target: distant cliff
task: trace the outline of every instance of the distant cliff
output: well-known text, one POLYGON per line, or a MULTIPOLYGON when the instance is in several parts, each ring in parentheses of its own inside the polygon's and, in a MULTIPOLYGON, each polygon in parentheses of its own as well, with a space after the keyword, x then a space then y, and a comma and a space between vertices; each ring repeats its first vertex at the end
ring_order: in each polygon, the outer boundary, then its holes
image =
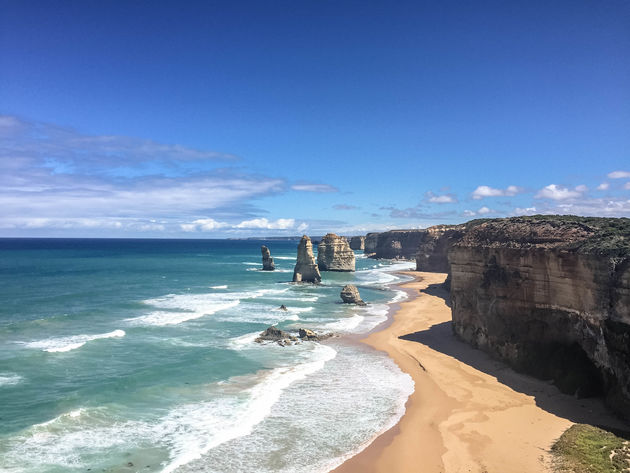
POLYGON ((552 379, 562 391, 580 396, 603 394, 611 406, 630 418, 630 220, 557 216, 535 216, 482 221, 468 227, 451 246, 448 256, 451 272, 451 293, 454 331, 459 337, 508 362, 518 369, 546 379, 552 379))
POLYGON ((427 228, 416 250, 415 256, 416 262, 416 271, 437 272, 449 273, 448 252, 455 243, 464 235, 467 225, 463 224, 461 225, 439 225, 427 228))
POLYGON ((426 230, 413 229, 415 230, 394 230, 378 233, 367 233, 364 244, 364 252, 375 258, 404 259, 412 260, 414 259, 419 245, 424 237, 426 230))

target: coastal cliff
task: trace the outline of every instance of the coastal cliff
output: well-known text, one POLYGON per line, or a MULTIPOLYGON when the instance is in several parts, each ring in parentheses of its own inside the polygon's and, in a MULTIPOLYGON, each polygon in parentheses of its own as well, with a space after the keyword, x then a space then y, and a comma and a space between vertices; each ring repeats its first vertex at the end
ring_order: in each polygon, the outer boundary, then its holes
POLYGON ((375 254, 378 241, 378 237, 379 233, 377 232, 366 233, 364 240, 364 252, 366 255, 370 255, 375 254))
POLYGON ((456 334, 464 340, 508 362, 517 369, 553 381, 562 391, 579 396, 602 394, 616 411, 630 418, 630 220, 555 216, 536 216, 491 220, 472 225, 451 246, 448 257, 450 263, 453 328, 456 334))
POLYGON ((318 245, 318 249, 317 262, 318 266, 321 271, 355 271, 355 257, 354 253, 350 247, 347 239, 332 233, 328 233, 322 239, 318 245))
POLYGON ((464 235, 467 225, 463 224, 461 225, 438 225, 427 228, 417 248, 415 256, 417 271, 449 273, 448 253, 452 246, 464 235))
POLYGON ((350 248, 353 250, 364 250, 365 246, 365 236, 354 236, 350 238, 350 248))
POLYGON ((370 256, 376 258, 401 259, 414 260, 419 246, 423 240, 427 230, 413 229, 415 230, 392 230, 380 233, 367 233, 365 241, 365 253, 370 253, 370 256))

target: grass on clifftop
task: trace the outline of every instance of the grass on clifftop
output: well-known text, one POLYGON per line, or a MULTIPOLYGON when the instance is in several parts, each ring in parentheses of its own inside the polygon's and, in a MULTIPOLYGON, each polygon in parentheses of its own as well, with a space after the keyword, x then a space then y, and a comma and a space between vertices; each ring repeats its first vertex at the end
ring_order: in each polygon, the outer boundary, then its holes
POLYGON ((576 424, 569 428, 552 447, 552 452, 555 457, 555 471, 559 473, 613 473, 630 472, 630 445, 628 441, 605 430, 590 425, 576 424))

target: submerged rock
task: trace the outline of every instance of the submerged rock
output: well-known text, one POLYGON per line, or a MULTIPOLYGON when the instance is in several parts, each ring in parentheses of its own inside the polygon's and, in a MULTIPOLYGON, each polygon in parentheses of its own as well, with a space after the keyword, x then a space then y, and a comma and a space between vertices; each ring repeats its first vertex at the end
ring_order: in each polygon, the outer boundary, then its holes
POLYGON ((274 261, 270 254, 270 250, 264 245, 261 246, 261 247, 263 270, 266 271, 271 271, 275 270, 275 266, 274 261))
POLYGON ((321 282, 321 275, 313 254, 313 249, 311 239, 304 234, 298 246, 297 255, 297 261, 294 269, 293 282, 310 282, 317 283, 321 282))
POLYGON ((340 296, 344 303, 353 304, 363 306, 367 305, 361 298, 358 289, 353 285, 347 285, 343 287, 340 296))
POLYGON ((320 270, 325 271, 355 271, 355 256, 346 238, 332 233, 329 233, 323 237, 318 246, 318 253, 317 262, 320 270))
POLYGON ((293 342, 297 341, 297 338, 288 333, 281 330, 273 326, 270 326, 264 331, 255 339, 255 342, 260 343, 268 341, 271 342, 276 342, 282 346, 289 345, 293 342))

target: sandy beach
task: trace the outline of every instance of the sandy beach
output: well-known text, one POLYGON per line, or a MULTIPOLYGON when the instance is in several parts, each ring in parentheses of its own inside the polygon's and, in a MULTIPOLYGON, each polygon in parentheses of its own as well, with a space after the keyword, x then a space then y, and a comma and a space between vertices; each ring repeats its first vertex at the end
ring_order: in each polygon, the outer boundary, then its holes
POLYGON ((411 375, 415 383, 415 391, 406 403, 406 413, 397 425, 379 437, 368 447, 333 471, 337 473, 398 472, 451 473, 518 473, 551 471, 550 446, 574 421, 623 428, 622 424, 611 415, 597 399, 578 399, 562 394, 549 383, 516 373, 504 364, 456 339, 451 332, 451 313, 448 304, 448 295, 439 285, 445 280, 446 274, 407 272, 415 280, 401 286, 410 296, 400 307, 387 327, 368 336, 363 342, 379 350, 387 352, 403 370, 411 375))

